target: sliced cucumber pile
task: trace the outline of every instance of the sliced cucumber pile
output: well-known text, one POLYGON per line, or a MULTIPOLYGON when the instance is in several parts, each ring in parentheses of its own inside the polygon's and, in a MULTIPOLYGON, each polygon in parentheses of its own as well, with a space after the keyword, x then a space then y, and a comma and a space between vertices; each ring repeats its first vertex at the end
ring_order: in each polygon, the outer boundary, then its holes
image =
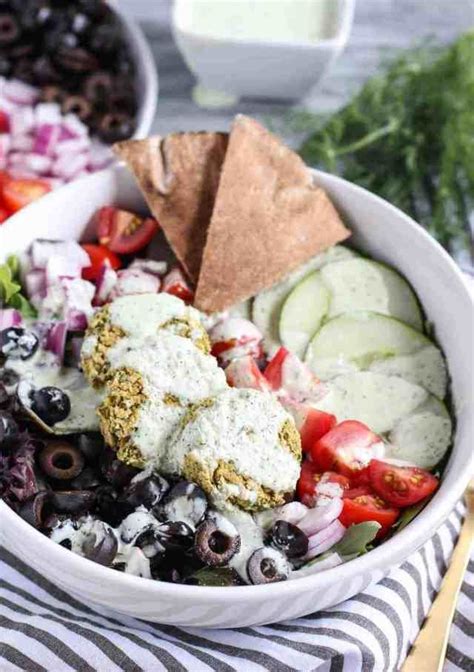
POLYGON ((326 380, 345 372, 363 370, 398 376, 412 383, 420 385, 440 398, 445 397, 447 382, 447 372, 443 356, 439 349, 425 336, 397 319, 374 313, 361 312, 337 317, 324 324, 316 334, 307 348, 305 361, 320 379, 326 380))
POLYGON ((421 331, 423 327, 423 318, 417 299, 413 291, 405 279, 392 269, 375 261, 360 258, 342 261, 330 264, 321 269, 321 276, 324 283, 331 293, 331 300, 328 315, 329 319, 342 314, 360 311, 369 311, 395 317, 421 331))
POLYGON ((330 294, 321 279, 319 271, 311 274, 298 284, 286 299, 281 310, 279 331, 282 344, 303 360, 310 339, 319 328, 329 308, 330 294))
POLYGON ((280 322, 280 312, 287 296, 297 284, 311 273, 321 268, 325 265, 334 262, 357 257, 357 253, 345 247, 337 245, 315 257, 293 272, 280 282, 258 294, 253 301, 252 314, 252 320, 264 335, 265 350, 271 354, 281 345, 279 332, 280 322))
POLYGON ((339 376, 327 382, 327 394, 313 404, 316 408, 335 414, 339 422, 350 419, 357 420, 364 423, 377 433, 383 433, 391 431, 395 426, 396 422, 409 415, 429 398, 428 392, 420 386, 413 384, 398 377, 369 372, 357 372, 339 376))
POLYGON ((406 460, 413 463, 422 468, 431 469, 441 460, 450 446, 452 433, 452 423, 445 405, 438 399, 432 396, 428 400, 407 417, 403 418, 397 422, 388 437, 389 443, 387 452, 389 457, 406 460))

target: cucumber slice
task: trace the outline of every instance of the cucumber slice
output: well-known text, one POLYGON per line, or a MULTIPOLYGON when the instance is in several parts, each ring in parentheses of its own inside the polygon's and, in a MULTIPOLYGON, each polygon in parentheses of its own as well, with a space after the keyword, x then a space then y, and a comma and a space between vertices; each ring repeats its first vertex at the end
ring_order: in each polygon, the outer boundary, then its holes
POLYGON ((409 382, 420 385, 436 396, 443 398, 446 392, 447 380, 446 366, 441 351, 425 336, 397 319, 375 313, 361 312, 336 317, 325 324, 315 335, 308 348, 305 361, 320 379, 326 380, 345 372, 364 370, 402 377, 409 382))
POLYGON ((319 328, 322 321, 329 309, 330 295, 322 281, 319 272, 315 272, 304 279, 292 290, 286 299, 281 310, 279 332, 282 344, 302 359, 305 353, 310 340, 319 328))
POLYGON ((327 264, 337 261, 358 257, 357 253, 343 246, 337 245, 316 256, 290 274, 280 282, 261 292, 254 298, 252 310, 252 320, 264 335, 264 342, 266 353, 271 354, 281 345, 279 334, 279 322, 281 309, 286 298, 290 292, 303 278, 327 264))
POLYGON ((444 404, 434 397, 430 397, 426 403, 422 405, 409 416, 398 421, 389 435, 388 457, 410 461, 422 468, 431 469, 444 457, 451 443, 452 433, 452 421, 444 404))
POLYGON ((374 432, 381 433, 391 431, 399 420, 409 415, 428 399, 428 394, 424 388, 406 381, 398 377, 369 372, 358 372, 339 376, 326 383, 328 391, 326 395, 313 405, 317 408, 334 414, 339 422, 349 419, 359 420, 369 426, 374 432))
POLYGON ((321 276, 332 295, 328 317, 332 318, 342 314, 360 311, 370 311, 395 317, 421 331, 423 327, 423 319, 417 299, 413 291, 405 279, 392 269, 380 263, 365 259, 350 259, 329 264, 321 269, 321 276))

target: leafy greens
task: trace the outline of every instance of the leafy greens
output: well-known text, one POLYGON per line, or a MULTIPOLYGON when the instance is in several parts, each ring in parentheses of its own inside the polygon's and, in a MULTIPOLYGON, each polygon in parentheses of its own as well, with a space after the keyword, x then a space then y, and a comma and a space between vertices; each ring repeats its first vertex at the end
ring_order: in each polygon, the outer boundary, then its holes
POLYGON ((22 288, 19 279, 19 261, 17 257, 12 254, 4 264, 0 265, 0 307, 14 308, 20 311, 24 317, 36 317, 36 312, 29 302, 21 293, 22 288))

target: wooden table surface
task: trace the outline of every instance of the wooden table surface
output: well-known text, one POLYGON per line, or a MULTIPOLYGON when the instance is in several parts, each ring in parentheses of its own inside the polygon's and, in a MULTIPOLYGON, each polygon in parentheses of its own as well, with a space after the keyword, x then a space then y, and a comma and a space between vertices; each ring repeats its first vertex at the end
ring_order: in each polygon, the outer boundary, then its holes
MULTIPOLYGON (((329 111, 337 108, 375 71, 382 58, 395 50, 409 47, 425 37, 434 36, 441 42, 450 41, 463 31, 474 25, 474 0, 357 0, 352 32, 346 49, 328 76, 311 94, 305 104, 318 111, 329 111)), ((191 92, 195 81, 182 59, 174 42, 170 29, 171 2, 167 0, 118 0, 118 4, 138 18, 150 41, 157 61, 160 89, 157 116, 153 128, 154 132, 165 133, 178 130, 226 130, 236 111, 266 118, 271 117, 280 118, 288 111, 288 106, 267 101, 244 100, 234 107, 216 111, 205 110, 192 103, 191 92)), ((238 2, 238 0, 216 0, 216 2, 238 2)), ((293 0, 296 7, 299 0, 293 0)))

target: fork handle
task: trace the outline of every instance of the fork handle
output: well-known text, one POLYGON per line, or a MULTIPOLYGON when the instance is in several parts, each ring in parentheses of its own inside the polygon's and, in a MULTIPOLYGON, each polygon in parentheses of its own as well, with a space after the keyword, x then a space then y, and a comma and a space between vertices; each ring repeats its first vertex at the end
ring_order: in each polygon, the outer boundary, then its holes
POLYGON ((443 667, 448 643, 451 625, 454 615, 460 590, 470 556, 472 543, 474 536, 474 516, 472 512, 468 512, 462 527, 460 535, 452 556, 449 568, 445 576, 440 590, 402 668, 402 672, 441 672, 443 667))

